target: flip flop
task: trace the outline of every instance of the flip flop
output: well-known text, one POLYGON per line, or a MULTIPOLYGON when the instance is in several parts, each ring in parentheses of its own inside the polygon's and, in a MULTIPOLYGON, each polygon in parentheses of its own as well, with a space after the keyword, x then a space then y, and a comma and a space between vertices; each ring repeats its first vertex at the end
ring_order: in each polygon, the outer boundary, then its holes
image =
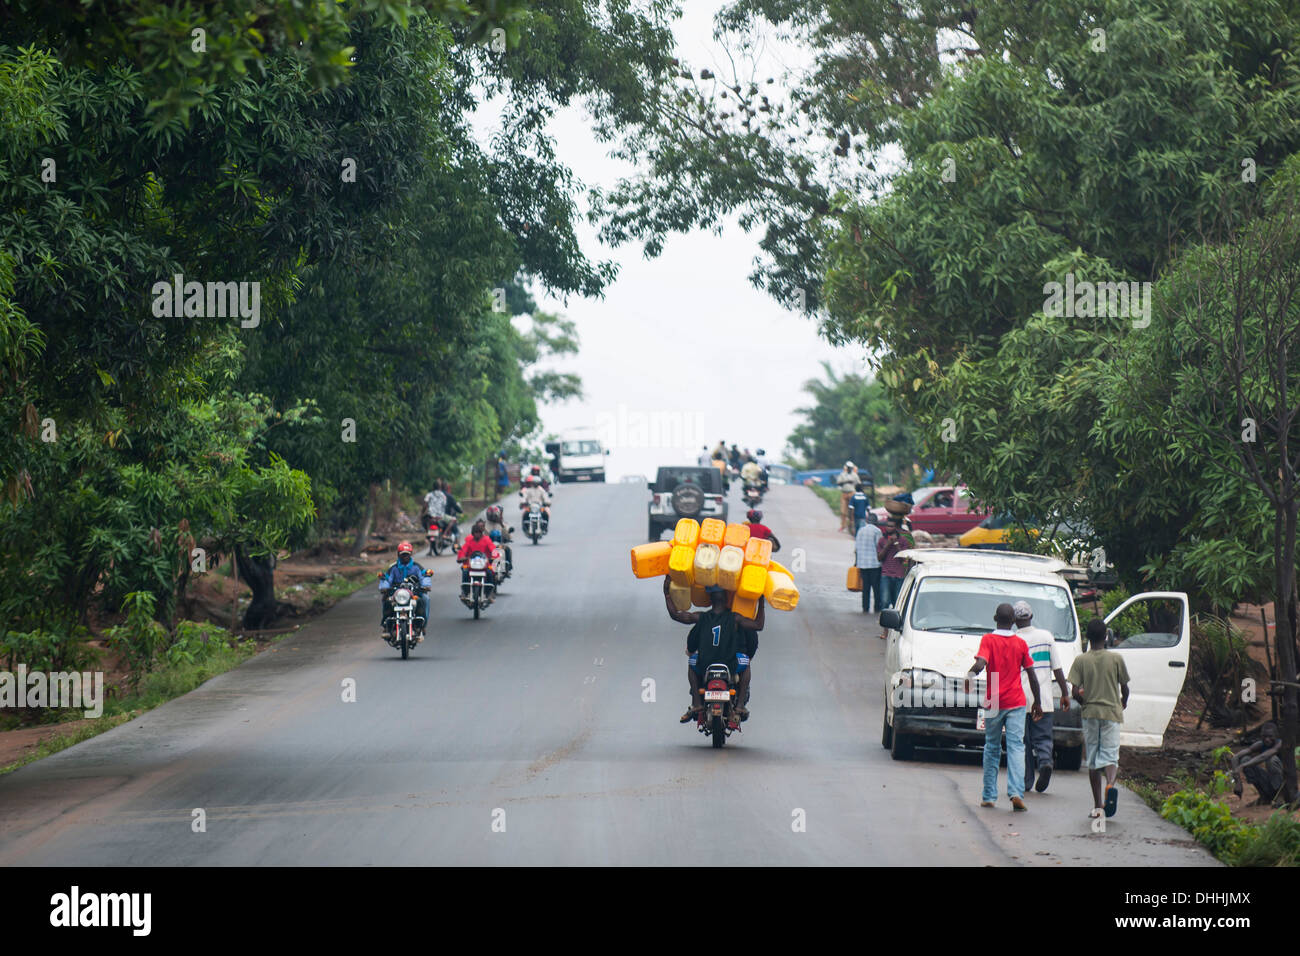
POLYGON ((1110 786, 1106 791, 1104 809, 1106 817, 1112 817, 1116 814, 1118 795, 1118 790, 1117 786, 1110 786))

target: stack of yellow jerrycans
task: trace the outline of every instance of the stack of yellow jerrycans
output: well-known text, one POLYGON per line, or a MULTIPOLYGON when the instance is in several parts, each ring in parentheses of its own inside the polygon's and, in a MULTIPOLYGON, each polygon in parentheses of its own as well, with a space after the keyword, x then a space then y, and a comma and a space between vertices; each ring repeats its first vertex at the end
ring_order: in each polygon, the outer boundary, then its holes
POLYGON ((669 576, 669 598, 679 610, 712 605, 705 588, 715 585, 728 591, 730 609, 749 618, 756 617, 758 598, 765 597, 770 607, 789 612, 797 606, 799 595, 790 572, 771 558, 771 540, 750 537, 749 526, 710 518, 700 522, 684 517, 676 524, 673 540, 639 545, 631 549, 632 570, 636 578, 669 576))

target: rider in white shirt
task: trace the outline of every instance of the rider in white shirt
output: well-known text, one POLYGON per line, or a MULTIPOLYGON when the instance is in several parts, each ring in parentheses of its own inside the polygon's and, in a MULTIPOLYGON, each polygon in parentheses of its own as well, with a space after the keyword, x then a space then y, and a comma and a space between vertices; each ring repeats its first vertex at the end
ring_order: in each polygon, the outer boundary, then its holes
POLYGON ((527 512, 533 503, 541 504, 543 528, 549 524, 549 515, 550 497, 542 486, 531 476, 527 477, 520 491, 520 508, 522 512, 527 512))

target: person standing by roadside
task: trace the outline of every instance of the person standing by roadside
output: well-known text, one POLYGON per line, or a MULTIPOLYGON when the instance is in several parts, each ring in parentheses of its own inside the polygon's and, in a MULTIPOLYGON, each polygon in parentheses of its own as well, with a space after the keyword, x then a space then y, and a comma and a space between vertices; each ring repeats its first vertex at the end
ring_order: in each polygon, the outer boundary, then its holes
POLYGON ((853 533, 849 521, 849 502, 859 481, 856 469, 852 461, 846 461, 841 472, 836 476, 835 482, 841 493, 841 531, 853 533))
MULTIPOLYGON (((965 688, 971 694, 973 678, 988 668, 986 683, 989 706, 985 713, 985 734, 981 807, 994 807, 996 802, 999 766, 1002 755, 1002 735, 1006 734, 1007 792, 1014 811, 1028 810, 1023 800, 1024 786, 1024 732, 1026 712, 1026 700, 1021 678, 1022 672, 1033 673, 1034 665, 1025 642, 1013 631, 1014 613, 1011 604, 1003 603, 996 606, 994 618, 995 630, 982 636, 973 666, 967 674, 965 688)), ((1030 717, 1035 721, 1042 717, 1039 685, 1036 679, 1028 682, 1033 699, 1030 717)))
POLYGON ((508 476, 508 468, 504 452, 499 452, 497 460, 497 486, 498 494, 504 495, 504 494, 511 484, 508 476))
POLYGON ((877 554, 881 563, 882 599, 884 607, 890 608, 894 606, 907 570, 906 562, 896 556, 901 552, 914 547, 914 540, 910 531, 904 529, 901 517, 893 516, 882 530, 883 534, 877 545, 877 554))
POLYGON ((866 495, 863 484, 859 483, 855 485, 855 492, 850 499, 849 504, 854 520, 853 530, 855 535, 865 522, 871 499, 866 495))
POLYGON ((874 515, 869 514, 858 530, 855 537, 855 563, 860 572, 863 614, 869 612, 872 598, 876 612, 883 610, 881 599, 881 565, 878 555, 877 548, 882 536, 881 530, 875 522, 874 515))
POLYGON ((1027 673, 1022 676, 1025 693, 1029 694, 1029 680, 1036 678, 1039 686, 1042 716, 1039 720, 1027 719, 1025 727, 1025 786, 1033 782, 1035 791, 1041 793, 1047 789, 1053 769, 1053 730, 1054 706, 1051 684, 1054 675, 1061 693, 1061 708, 1064 713, 1069 710, 1069 691, 1059 658, 1055 637, 1050 631, 1033 626, 1033 611, 1028 602, 1021 600, 1013 605, 1017 635, 1025 642, 1034 665, 1032 676, 1027 673))
POLYGON ((1089 818, 1113 816, 1116 811, 1118 795, 1117 785, 1120 730, 1129 695, 1129 676, 1123 655, 1104 649, 1108 628, 1102 619, 1094 618, 1087 625, 1088 650, 1075 658, 1068 676, 1075 700, 1081 703, 1086 762, 1095 804, 1089 818), (1106 785, 1103 800, 1103 777, 1106 785))

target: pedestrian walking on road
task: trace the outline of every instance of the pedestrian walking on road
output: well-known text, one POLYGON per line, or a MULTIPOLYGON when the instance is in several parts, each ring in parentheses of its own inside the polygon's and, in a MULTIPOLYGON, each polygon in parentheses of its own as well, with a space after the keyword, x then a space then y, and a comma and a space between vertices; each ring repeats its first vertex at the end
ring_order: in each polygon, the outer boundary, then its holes
POLYGON ((1094 809, 1089 817, 1112 816, 1116 813, 1118 794, 1117 783, 1120 731, 1129 695, 1129 676, 1123 655, 1105 649, 1108 628, 1103 620, 1094 617, 1087 626, 1088 650, 1075 658, 1068 676, 1075 700, 1081 704, 1086 761, 1094 800, 1094 809), (1105 782, 1105 791, 1103 799, 1103 778, 1105 782))
POLYGON ((851 533, 849 516, 850 512, 849 502, 855 492, 855 488, 860 482, 856 469, 852 461, 846 461, 841 472, 835 477, 835 482, 841 493, 841 523, 840 530, 851 533))
POLYGON ((1060 688, 1062 712, 1069 711, 1069 691, 1059 658, 1055 637, 1050 631, 1033 626, 1033 611, 1028 602, 1021 600, 1013 605, 1017 635, 1025 642, 1034 665, 1033 676, 1027 673, 1022 676, 1025 693, 1029 693, 1029 681, 1036 677, 1040 691, 1040 698, 1043 714, 1040 720, 1027 719, 1025 729, 1025 777, 1026 789, 1032 781, 1035 791, 1041 793, 1047 789, 1053 769, 1053 733, 1054 705, 1051 684, 1054 676, 1060 688))
MULTIPOLYGON (((1028 810, 1023 800, 1024 786, 1024 734, 1026 711, 1026 700, 1021 676, 1023 672, 1033 673, 1034 665, 1025 642, 1013 631, 1014 613, 1011 604, 1003 603, 996 606, 994 618, 995 630, 982 636, 974 664, 966 677, 966 693, 971 693, 973 679, 987 668, 984 751, 981 807, 995 807, 1003 731, 1006 737, 1007 792, 1014 811, 1028 810)), ((1028 684, 1034 701, 1029 715, 1036 721, 1042 717, 1039 684, 1032 679, 1028 684)))
POLYGON ((873 516, 869 514, 867 519, 859 528, 855 537, 855 563, 861 577, 862 609, 863 613, 868 613, 871 609, 870 604, 874 598, 874 607, 877 612, 883 610, 881 599, 881 567, 877 547, 883 535, 873 516))

